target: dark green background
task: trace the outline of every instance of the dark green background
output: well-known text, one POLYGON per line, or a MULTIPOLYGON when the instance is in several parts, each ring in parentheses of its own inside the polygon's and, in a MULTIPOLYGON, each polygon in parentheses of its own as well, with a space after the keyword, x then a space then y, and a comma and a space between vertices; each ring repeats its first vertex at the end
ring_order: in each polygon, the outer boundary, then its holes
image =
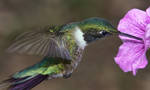
MULTIPOLYGON (((29 30, 29 28, 43 26, 50 24, 60 24, 69 23, 69 22, 82 20, 91 17, 101 17, 110 20, 112 24, 116 27, 119 21, 124 15, 127 11, 133 8, 138 8, 144 10, 150 6, 150 0, 0 0, 0 80, 3 80, 13 73, 33 64, 39 61, 43 57, 29 56, 25 55, 9 54, 4 51, 10 43, 13 36, 22 32, 29 30)), ((133 76, 132 73, 123 73, 120 69, 115 63, 113 58, 116 56, 118 47, 121 43, 120 39, 116 36, 112 36, 101 40, 88 46, 84 52, 83 59, 77 69, 73 74, 71 78, 67 79, 57 79, 53 80, 45 81, 32 90, 150 90, 150 64, 143 70, 139 70, 136 76, 133 76)))

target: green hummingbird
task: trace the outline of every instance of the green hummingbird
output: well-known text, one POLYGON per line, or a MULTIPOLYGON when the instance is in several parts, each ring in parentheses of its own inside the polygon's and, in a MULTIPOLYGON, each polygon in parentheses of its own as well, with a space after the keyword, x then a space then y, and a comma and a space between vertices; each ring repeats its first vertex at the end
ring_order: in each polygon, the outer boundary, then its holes
POLYGON ((69 78, 78 65, 82 58, 82 55, 85 47, 89 45, 91 43, 107 36, 118 33, 118 34, 138 39, 141 39, 137 37, 136 37, 123 33, 120 32, 110 24, 107 20, 100 18, 94 17, 96 18, 91 18, 84 20, 80 22, 75 22, 67 24, 57 26, 49 26, 38 31, 32 31, 26 32, 20 35, 15 39, 13 44, 8 48, 8 51, 11 52, 23 53, 31 55, 39 55, 44 57, 41 61, 36 64, 18 72, 14 74, 7 80, 3 81, 3 84, 8 85, 10 90, 30 90, 41 82, 47 79, 51 79, 63 77, 64 78, 69 78))

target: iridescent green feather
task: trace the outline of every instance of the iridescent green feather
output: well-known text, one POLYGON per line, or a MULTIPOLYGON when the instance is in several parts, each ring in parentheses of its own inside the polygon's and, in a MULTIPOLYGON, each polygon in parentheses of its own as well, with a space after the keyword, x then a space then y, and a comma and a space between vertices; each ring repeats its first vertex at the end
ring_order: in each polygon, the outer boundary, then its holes
POLYGON ((57 58, 56 59, 54 58, 44 58, 42 61, 36 64, 35 65, 25 69, 22 71, 18 72, 12 76, 15 78, 21 78, 29 76, 34 76, 40 74, 45 75, 49 75, 61 73, 64 69, 64 62, 61 62, 63 61, 57 58))
POLYGON ((91 19, 87 19, 81 22, 80 22, 79 26, 81 29, 82 30, 84 31, 82 32, 86 32, 86 30, 93 29, 100 30, 104 30, 111 33, 111 32, 114 33, 112 32, 117 32, 117 31, 107 20, 100 18, 89 18, 91 19))
POLYGON ((69 32, 73 30, 74 30, 74 28, 78 26, 80 23, 81 22, 75 22, 67 24, 65 26, 61 28, 60 32, 65 32, 63 33, 69 32))
POLYGON ((76 50, 77 44, 74 38, 73 33, 74 27, 73 29, 71 28, 70 27, 71 30, 68 29, 68 32, 66 33, 65 34, 63 37, 64 42, 66 42, 66 47, 67 47, 71 57, 73 57, 74 53, 76 50))

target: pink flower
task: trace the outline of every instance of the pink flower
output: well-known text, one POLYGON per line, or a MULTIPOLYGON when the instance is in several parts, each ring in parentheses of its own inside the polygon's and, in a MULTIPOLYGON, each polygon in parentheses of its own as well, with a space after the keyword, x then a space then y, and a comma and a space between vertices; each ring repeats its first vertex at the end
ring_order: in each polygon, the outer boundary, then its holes
POLYGON ((118 30, 121 32, 129 34, 143 39, 144 40, 136 40, 136 39, 123 36, 119 36, 123 42, 123 43, 120 47, 117 56, 115 57, 115 61, 125 73, 126 72, 132 71, 134 76, 135 74, 136 76, 136 71, 139 69, 145 68, 148 63, 146 56, 146 52, 150 47, 150 7, 145 11, 144 11, 137 9, 133 9, 129 11, 128 12, 120 21, 118 26, 118 30))

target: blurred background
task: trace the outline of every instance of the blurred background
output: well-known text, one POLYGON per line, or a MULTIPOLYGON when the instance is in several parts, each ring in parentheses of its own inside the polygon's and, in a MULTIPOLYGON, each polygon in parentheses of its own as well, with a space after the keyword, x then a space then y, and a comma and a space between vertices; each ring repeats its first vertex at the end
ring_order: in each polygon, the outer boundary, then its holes
MULTIPOLYGON (((42 57, 23 55, 14 54, 6 53, 5 50, 11 42, 12 36, 22 32, 26 31, 30 28, 35 27, 41 27, 52 24, 63 24, 75 21, 79 21, 91 17, 101 17, 110 20, 112 24, 116 27, 119 21, 124 15, 127 11, 133 8, 138 8, 144 10, 150 6, 150 0, 0 0, 0 80, 3 80, 15 72, 34 64, 42 59, 42 57)), ((113 58, 116 56, 119 45, 121 45, 121 40, 117 36, 113 36, 101 40, 88 46, 85 51, 83 57, 82 61, 79 65, 77 69, 73 74, 71 78, 67 79, 57 79, 53 80, 45 81, 32 90, 150 90, 150 64, 144 70, 139 70, 136 76, 133 76, 132 73, 125 73, 121 71, 119 67, 115 63, 113 58)), ((150 54, 148 57, 150 61, 150 54)))

